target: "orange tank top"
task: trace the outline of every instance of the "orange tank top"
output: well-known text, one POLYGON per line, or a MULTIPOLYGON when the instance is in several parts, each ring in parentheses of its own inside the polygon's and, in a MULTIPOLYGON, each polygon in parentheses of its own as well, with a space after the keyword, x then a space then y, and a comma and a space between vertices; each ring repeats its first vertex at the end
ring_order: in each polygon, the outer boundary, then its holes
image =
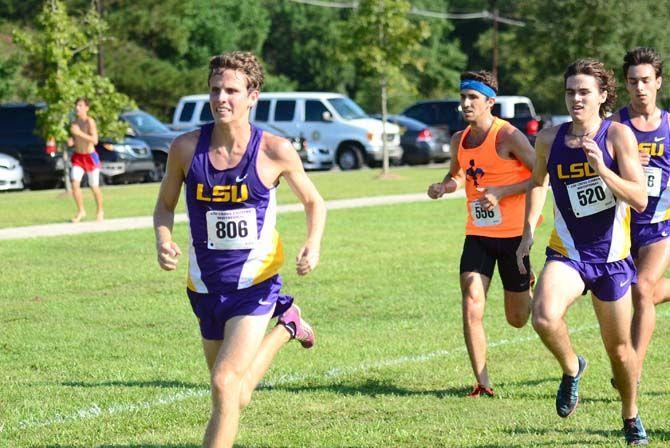
POLYGON ((517 237, 522 235, 524 224, 525 200, 525 193, 504 197, 494 209, 490 211, 485 210, 479 206, 478 201, 484 194, 476 189, 491 186, 507 186, 528 180, 531 176, 531 171, 516 159, 505 159, 499 156, 496 150, 496 140, 499 130, 508 123, 496 117, 482 144, 474 148, 465 148, 464 143, 471 130, 469 125, 462 133, 458 150, 458 162, 465 175, 465 183, 467 214, 466 235, 471 235, 502 238, 517 237))

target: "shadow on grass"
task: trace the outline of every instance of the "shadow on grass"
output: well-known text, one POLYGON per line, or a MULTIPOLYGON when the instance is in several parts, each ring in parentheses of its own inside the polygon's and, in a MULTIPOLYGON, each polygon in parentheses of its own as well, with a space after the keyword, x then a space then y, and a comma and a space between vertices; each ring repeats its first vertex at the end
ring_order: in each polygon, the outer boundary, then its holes
MULTIPOLYGON (((403 396, 434 396, 438 398, 454 397, 459 398, 463 397, 471 391, 471 386, 454 387, 436 390, 415 390, 399 387, 392 383, 375 380, 368 380, 364 382, 353 384, 340 382, 322 385, 308 385, 302 386, 298 385, 294 386, 282 385, 263 388, 269 390, 282 390, 292 392, 311 392, 324 391, 336 393, 342 395, 357 395, 380 396, 384 395, 403 396)), ((549 381, 549 379, 542 379, 525 382, 505 383, 501 383, 500 388, 514 386, 532 386, 549 381)), ((513 394, 513 398, 523 398, 524 395, 513 394)), ((494 390, 501 390, 497 388, 494 390)))
POLYGON ((61 384, 65 386, 90 388, 119 386, 128 387, 149 387, 156 388, 205 389, 209 388, 209 384, 198 384, 179 381, 152 380, 150 381, 115 381, 93 382, 74 381, 68 382, 62 382, 61 384))

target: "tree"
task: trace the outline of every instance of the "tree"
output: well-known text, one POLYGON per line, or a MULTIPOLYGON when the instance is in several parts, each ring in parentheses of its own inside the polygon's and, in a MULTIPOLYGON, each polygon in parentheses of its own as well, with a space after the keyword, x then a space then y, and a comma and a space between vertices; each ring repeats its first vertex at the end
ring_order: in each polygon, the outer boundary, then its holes
MULTIPOLYGON (((84 17, 79 21, 69 17, 63 3, 59 0, 47 0, 36 20, 38 33, 34 35, 18 31, 14 35, 15 42, 25 51, 28 60, 23 72, 37 82, 37 97, 47 103, 47 108, 38 111, 38 133, 47 141, 52 139, 61 146, 69 136, 67 128, 76 97, 83 96, 89 98, 91 114, 96 118, 100 134, 117 139, 123 138, 128 126, 119 120, 119 113, 135 104, 126 96, 118 93, 109 79, 95 75, 95 63, 93 58, 97 49, 97 40, 105 30, 105 24, 100 19, 95 9, 90 9, 84 17)), ((66 173, 65 184, 69 185, 66 173)))
POLYGON ((53 138, 59 143, 63 143, 68 137, 67 125, 71 117, 75 99, 80 96, 85 96, 90 99, 91 115, 95 117, 101 134, 113 138, 122 138, 128 126, 119 120, 121 110, 135 106, 127 96, 118 93, 108 79, 95 75, 95 65, 94 58, 97 48, 97 39, 106 31, 106 25, 99 17, 95 9, 91 9, 78 21, 68 16, 65 6, 60 0, 46 0, 40 13, 36 18, 37 31, 35 35, 20 31, 15 32, 14 39, 17 45, 23 49, 27 56, 27 61, 23 73, 38 82, 37 96, 49 106, 41 111, 38 118, 38 132, 46 139, 53 138))
MULTIPOLYGON (((665 32, 665 17, 658 13, 643 0, 630 0, 624 3, 613 0, 529 0, 518 6, 517 16, 528 24, 523 28, 515 28, 501 34, 501 78, 509 91, 531 97, 539 110, 550 111, 554 113, 565 113, 563 90, 563 72, 568 65, 578 58, 589 57, 600 59, 608 67, 613 69, 619 80, 623 81, 621 70, 623 56, 628 49, 639 46, 653 46, 666 56, 670 50, 670 39, 665 32)), ((484 52, 490 50, 490 37, 481 36, 479 47, 484 52)), ((660 96, 664 101, 668 100, 667 90, 663 89, 660 96)), ((626 95, 620 95, 620 104, 625 101, 626 95)), ((619 88, 623 91, 623 82, 619 82, 619 88)))
POLYGON ((408 0, 361 0, 349 23, 343 24, 348 30, 348 48, 352 59, 363 75, 369 75, 378 82, 381 99, 382 119, 383 170, 382 177, 389 174, 389 159, 386 136, 387 98, 389 82, 396 88, 410 91, 414 88, 405 75, 405 71, 409 66, 422 70, 425 61, 418 56, 421 40, 427 38, 429 33, 426 23, 422 21, 415 23, 409 20, 408 15, 412 6, 408 0))

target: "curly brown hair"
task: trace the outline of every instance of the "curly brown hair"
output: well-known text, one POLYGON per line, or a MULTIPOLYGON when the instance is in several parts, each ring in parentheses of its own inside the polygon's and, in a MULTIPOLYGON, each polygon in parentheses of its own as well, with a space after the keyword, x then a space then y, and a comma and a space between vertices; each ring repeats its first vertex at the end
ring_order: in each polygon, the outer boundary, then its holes
POLYGON ((481 82, 490 87, 498 94, 498 85, 496 77, 490 72, 482 70, 479 71, 466 71, 461 73, 460 77, 460 81, 469 80, 473 80, 481 82))
POLYGON ((616 93, 616 82, 614 74, 612 70, 608 70, 601 61, 594 59, 585 58, 577 60, 568 66, 564 73, 564 87, 569 77, 582 74, 594 77, 598 83, 601 92, 607 92, 607 97, 604 103, 600 105, 599 113, 602 118, 606 117, 606 113, 612 111, 617 98, 616 93))
POLYGON ((624 62, 622 67, 623 71, 624 79, 627 79, 627 75, 628 69, 632 66, 647 64, 651 65, 654 69, 656 77, 657 78, 662 76, 663 64, 661 56, 654 48, 648 47, 637 47, 627 52, 623 59, 624 62))
POLYGON ((230 69, 243 73, 247 80, 247 87, 251 90, 261 90, 264 83, 264 72, 262 67, 255 55, 250 52, 234 51, 211 57, 209 67, 208 84, 213 75, 221 73, 226 70, 230 69))

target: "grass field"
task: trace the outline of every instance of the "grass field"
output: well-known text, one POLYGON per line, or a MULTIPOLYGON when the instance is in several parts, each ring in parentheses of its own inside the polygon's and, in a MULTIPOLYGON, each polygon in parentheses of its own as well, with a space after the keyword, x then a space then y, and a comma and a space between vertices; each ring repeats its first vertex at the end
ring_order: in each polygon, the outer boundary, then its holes
MULTIPOLYGON (((577 301, 568 318, 576 348, 591 363, 582 383, 580 408, 566 421, 555 416, 554 397, 560 376, 559 367, 529 326, 517 331, 504 323, 500 280, 493 281, 486 316, 489 344, 489 368, 498 398, 473 400, 464 398, 473 381, 462 338, 457 266, 463 237, 464 206, 456 200, 330 211, 320 267, 310 276, 298 279, 289 263, 283 269, 287 292, 294 294, 319 335, 312 351, 290 342, 281 352, 251 404, 243 413, 238 448, 302 447, 498 447, 623 446, 618 397, 609 384, 610 370, 588 298, 577 301)), ((161 272, 155 263, 152 230, 140 230, 0 242, 0 447, 198 448, 209 413, 208 379, 197 328, 184 293, 185 265, 175 273, 161 272)), ((654 446, 670 446, 668 361, 664 349, 670 341, 670 307, 661 307, 655 338, 648 355, 639 406, 654 446)), ((304 236, 304 215, 293 213, 280 215, 279 224, 288 259, 292 259, 304 236)), ((345 174, 327 173, 322 188, 326 197, 336 195, 345 174)), ((552 219, 547 219, 538 236, 532 260, 538 268, 552 219)), ((177 240, 185 247, 186 226, 176 225, 177 240)), ((372 194, 366 186, 357 191, 347 185, 353 196, 372 194)), ((423 186, 436 177, 434 171, 424 170, 423 186)), ((2 210, 19 214, 10 201, 2 210)), ((413 186, 403 192, 421 191, 413 186)))
MULTIPOLYGON (((396 174, 398 178, 391 181, 377 181, 378 170, 362 170, 346 172, 308 172, 311 178, 327 200, 367 196, 422 192, 426 190, 429 182, 441 180, 446 172, 446 165, 436 165, 429 167, 407 167, 393 168, 392 173, 396 174)), ((6 193, 0 193, 0 228, 64 222, 68 222, 74 215, 76 210, 73 199, 62 190, 44 190, 6 193)), ((152 215, 159 186, 157 183, 117 186, 103 186, 104 205, 106 218, 115 218, 152 215)), ((95 203, 88 188, 84 188, 85 207, 88 213, 87 220, 95 219, 95 203)), ((297 203, 289 188, 279 188, 278 201, 282 203, 297 203)), ((184 212, 184 206, 182 201, 177 211, 184 212)))

